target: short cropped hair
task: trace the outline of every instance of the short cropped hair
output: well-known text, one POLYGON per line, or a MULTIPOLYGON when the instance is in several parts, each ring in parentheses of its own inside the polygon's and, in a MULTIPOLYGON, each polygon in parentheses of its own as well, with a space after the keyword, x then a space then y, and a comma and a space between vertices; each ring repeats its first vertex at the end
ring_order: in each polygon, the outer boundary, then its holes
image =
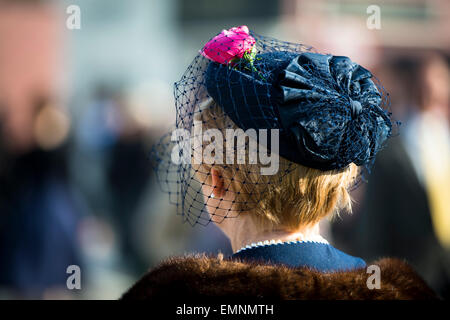
MULTIPOLYGON (((226 189, 233 189, 235 196, 231 211, 241 214, 250 214, 261 228, 265 230, 283 229, 294 232, 305 226, 315 224, 324 218, 334 216, 343 210, 351 212, 352 208, 352 200, 348 190, 358 175, 359 168, 353 163, 347 167, 339 170, 322 171, 291 162, 280 156, 279 172, 270 176, 261 175, 258 169, 261 165, 257 164, 210 164, 204 163, 192 165, 199 180, 203 179, 204 184, 210 185, 212 181, 210 173, 212 168, 216 169, 223 178, 226 189), (289 172, 284 171, 289 167, 289 172)), ((203 130, 212 129, 222 130, 228 128, 239 129, 229 117, 225 115, 221 107, 213 101, 209 107, 196 114, 196 120, 202 122, 203 130)), ((208 211, 221 209, 211 207, 208 211)))

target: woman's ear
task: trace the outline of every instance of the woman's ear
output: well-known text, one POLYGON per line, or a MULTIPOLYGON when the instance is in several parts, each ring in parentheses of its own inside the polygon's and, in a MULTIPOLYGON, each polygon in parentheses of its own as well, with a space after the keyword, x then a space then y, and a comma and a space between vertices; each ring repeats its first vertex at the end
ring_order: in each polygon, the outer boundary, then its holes
POLYGON ((210 172, 211 174, 212 183, 211 187, 213 188, 212 195, 213 197, 218 198, 222 197, 226 194, 224 187, 224 180, 222 174, 219 170, 213 168, 212 167, 210 172))

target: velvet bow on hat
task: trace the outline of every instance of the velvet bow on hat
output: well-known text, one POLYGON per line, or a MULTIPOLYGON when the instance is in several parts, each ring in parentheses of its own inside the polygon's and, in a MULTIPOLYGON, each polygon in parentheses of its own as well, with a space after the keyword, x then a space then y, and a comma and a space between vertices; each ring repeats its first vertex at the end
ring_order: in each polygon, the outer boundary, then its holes
POLYGON ((354 162, 357 166, 368 165, 382 146, 383 142, 390 136, 392 127, 388 112, 382 108, 382 96, 374 82, 370 71, 351 61, 348 57, 328 55, 310 52, 299 53, 284 51, 275 51, 260 54, 256 56, 253 69, 247 67, 244 62, 236 66, 232 66, 210 61, 205 76, 205 82, 208 93, 223 109, 226 114, 242 129, 280 129, 280 139, 279 152, 282 157, 299 164, 325 171, 343 168, 354 162))

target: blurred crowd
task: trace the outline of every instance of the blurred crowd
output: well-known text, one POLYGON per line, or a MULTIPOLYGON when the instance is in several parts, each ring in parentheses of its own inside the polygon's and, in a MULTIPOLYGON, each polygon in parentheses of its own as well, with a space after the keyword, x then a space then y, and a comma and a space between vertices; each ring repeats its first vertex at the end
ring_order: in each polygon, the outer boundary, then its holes
POLYGON ((191 252, 231 253, 230 245, 214 225, 192 227, 183 224, 155 182, 148 156, 153 142, 169 128, 175 117, 170 85, 178 79, 203 42, 221 30, 235 25, 246 24, 259 33, 297 42, 305 42, 322 50, 365 60, 389 92, 393 115, 401 124, 385 150, 381 151, 369 180, 353 192, 355 202, 353 214, 335 219, 323 227, 329 239, 337 248, 370 261, 386 255, 408 260, 441 296, 450 298, 450 100, 450 44, 445 29, 438 25, 449 20, 450 8, 446 1, 415 1, 412 7, 398 1, 380 1, 380 8, 393 6, 406 14, 398 25, 382 21, 382 30, 367 30, 365 8, 374 1, 315 1, 315 5, 299 0, 270 1, 270 12, 252 0, 236 14, 231 10, 222 10, 221 2, 174 0, 132 1, 76 1, 82 12, 82 30, 68 31, 65 27, 65 2, 29 0, 13 1, 0 0, 0 298, 116 298, 148 269, 166 257, 191 252), (71 264, 80 266, 82 274, 82 290, 66 289, 67 269, 71 264), (406 36, 409 22, 412 29, 422 24, 438 35, 429 36, 428 42, 406 36))
POLYGON ((450 298, 450 207, 450 142, 449 119, 450 75, 448 63, 443 56, 435 52, 427 52, 415 57, 398 57, 385 66, 387 72, 386 79, 391 93, 392 110, 397 118, 403 120, 396 136, 391 139, 386 148, 380 152, 368 184, 358 191, 355 215, 337 222, 333 225, 333 234, 336 241, 353 253, 361 256, 370 261, 381 257, 390 256, 405 259, 412 264, 431 286, 445 298, 450 298))

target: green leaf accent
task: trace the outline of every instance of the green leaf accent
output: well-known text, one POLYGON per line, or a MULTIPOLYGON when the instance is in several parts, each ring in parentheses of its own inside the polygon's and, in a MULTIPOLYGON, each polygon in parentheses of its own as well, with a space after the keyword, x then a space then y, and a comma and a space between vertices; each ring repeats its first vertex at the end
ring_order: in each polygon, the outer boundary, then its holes
MULTIPOLYGON (((256 46, 253 46, 251 50, 244 52, 242 58, 245 62, 246 60, 250 66, 251 67, 245 66, 244 69, 258 73, 262 80, 266 81, 266 80, 262 74, 258 71, 254 65, 254 61, 256 60, 260 60, 262 58, 258 58, 256 57, 257 51, 256 46)), ((236 68, 239 63, 240 60, 237 56, 229 61, 229 65, 230 69, 232 67, 236 68)))

